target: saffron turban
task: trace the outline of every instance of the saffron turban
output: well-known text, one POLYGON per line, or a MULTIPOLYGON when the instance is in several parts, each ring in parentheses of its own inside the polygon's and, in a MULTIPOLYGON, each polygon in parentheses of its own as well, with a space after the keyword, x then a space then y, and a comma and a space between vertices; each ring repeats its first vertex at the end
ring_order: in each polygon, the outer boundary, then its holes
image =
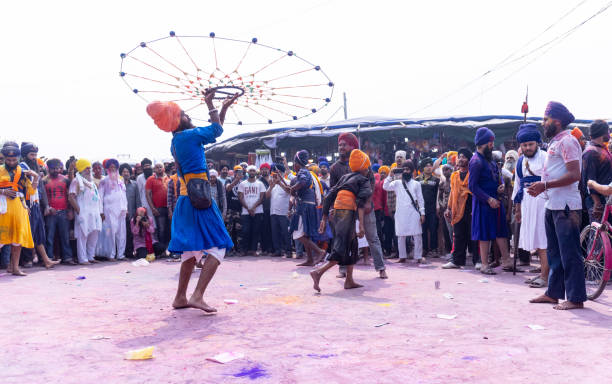
POLYGON ((295 162, 296 162, 302 166, 307 166, 308 162, 309 152, 306 150, 301 150, 297 152, 295 156, 295 162))
POLYGON ((534 141, 540 143, 541 141, 541 135, 535 124, 521 124, 519 128, 517 135, 517 141, 519 144, 522 143, 534 141))
POLYGON ((82 158, 81 158, 76 161, 75 166, 78 172, 80 173, 84 171, 87 168, 91 167, 91 163, 89 160, 82 158))
POLYGON ((450 160, 451 160, 453 156, 457 156, 458 152, 456 151, 448 151, 447 154, 447 159, 450 160))
POLYGON ((565 127, 574 121, 575 119, 572 113, 562 104, 558 102, 552 101, 547 105, 544 115, 547 117, 558 120, 560 121, 562 126, 565 127))
POLYGON ((105 169, 109 169, 111 165, 115 165, 116 170, 117 169, 119 168, 119 164, 117 160, 115 159, 108 159, 104 161, 104 167, 105 169))
POLYGON ((345 141, 348 145, 354 149, 360 148, 359 147, 359 142, 357 137, 353 134, 348 132, 343 132, 345 133, 340 134, 338 138, 338 142, 343 141, 345 141))
POLYGON ((158 128, 165 132, 173 132, 178 128, 181 118, 181 108, 175 102, 166 102, 154 101, 147 106, 146 110, 149 115, 154 121, 158 128))
POLYGON ((366 169, 370 166, 370 161, 369 156, 360 150, 356 149, 351 152, 349 159, 349 166, 352 172, 357 172, 366 169))
POLYGON ((572 129, 571 134, 573 136, 578 140, 580 140, 584 135, 580 128, 576 127, 572 129))
POLYGON ((388 175, 390 172, 390 168, 388 166, 384 165, 382 166, 378 169, 378 173, 382 173, 384 172, 388 175))
POLYGON ((392 165, 390 167, 391 170, 395 169, 396 167, 397 169, 397 163, 392 163, 392 165))
POLYGON ((243 171, 243 169, 241 165, 237 165, 235 166, 234 166, 233 170, 236 171, 243 171))
POLYGON ((474 141, 475 145, 478 146, 486 144, 494 140, 495 139, 495 135, 489 128, 485 127, 480 127, 476 132, 475 138, 474 141))

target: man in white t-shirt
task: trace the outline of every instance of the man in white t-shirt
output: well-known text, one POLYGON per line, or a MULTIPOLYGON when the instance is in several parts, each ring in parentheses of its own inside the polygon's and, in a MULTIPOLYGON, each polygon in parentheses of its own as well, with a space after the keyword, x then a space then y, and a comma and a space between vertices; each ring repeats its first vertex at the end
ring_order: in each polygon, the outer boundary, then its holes
POLYGON ((242 234, 242 239, 243 243, 241 247, 244 257, 249 255, 256 256, 257 244, 263 222, 263 202, 266 190, 265 186, 261 181, 257 180, 257 168, 253 165, 247 166, 248 179, 241 182, 238 187, 238 195, 242 208, 241 216, 242 234))
POLYGON ((291 244, 288 230, 289 226, 288 214, 290 195, 289 179, 284 178, 285 168, 282 164, 278 164, 272 163, 271 168, 272 174, 269 187, 266 192, 266 198, 270 198, 270 214, 272 230, 272 243, 274 252, 272 256, 281 257, 284 251, 286 255, 291 256, 291 244))

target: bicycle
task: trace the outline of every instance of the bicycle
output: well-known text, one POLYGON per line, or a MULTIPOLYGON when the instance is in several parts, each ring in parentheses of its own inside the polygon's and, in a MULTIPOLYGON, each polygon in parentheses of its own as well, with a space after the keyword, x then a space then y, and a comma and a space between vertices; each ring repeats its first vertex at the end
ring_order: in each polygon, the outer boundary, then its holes
POLYGON ((612 271, 612 246, 611 242, 612 232, 612 226, 608 220, 612 212, 612 198, 607 198, 603 216, 601 223, 595 222, 588 225, 581 231, 580 240, 585 271, 585 279, 588 300, 594 300, 599 297, 610 279, 612 271))

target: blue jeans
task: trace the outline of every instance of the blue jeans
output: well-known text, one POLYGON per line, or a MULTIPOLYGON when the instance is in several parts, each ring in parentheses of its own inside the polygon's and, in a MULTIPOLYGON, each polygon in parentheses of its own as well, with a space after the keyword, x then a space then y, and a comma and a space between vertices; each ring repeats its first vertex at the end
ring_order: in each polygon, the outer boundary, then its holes
POLYGON ((299 241, 294 239, 296 252, 296 257, 303 257, 304 253, 304 248, 303 244, 299 241))
POLYGON ((8 244, 4 246, 3 246, 1 250, 0 251, 0 268, 2 269, 6 269, 10 263, 11 250, 11 246, 12 245, 8 244))
POLYGON ((47 254, 52 261, 54 258, 54 241, 56 230, 57 228, 61 244, 62 254, 62 261, 73 261, 72 250, 69 241, 69 221, 67 217, 67 210, 62 210, 53 215, 49 215, 45 217, 46 235, 46 250, 47 254))
POLYGON ((545 220, 545 226, 547 238, 547 256, 550 269, 548 280, 547 296, 556 299, 563 299, 567 296, 567 300, 576 303, 587 301, 585 284, 584 267, 581 254, 580 239, 581 210, 569 210, 566 205, 566 210, 552 210, 546 209, 545 220))
POLYGON ((289 221, 287 216, 277 215, 270 215, 271 225, 271 233, 273 249, 275 254, 282 254, 283 252, 290 253, 291 249, 290 239, 288 231, 289 225, 289 221))

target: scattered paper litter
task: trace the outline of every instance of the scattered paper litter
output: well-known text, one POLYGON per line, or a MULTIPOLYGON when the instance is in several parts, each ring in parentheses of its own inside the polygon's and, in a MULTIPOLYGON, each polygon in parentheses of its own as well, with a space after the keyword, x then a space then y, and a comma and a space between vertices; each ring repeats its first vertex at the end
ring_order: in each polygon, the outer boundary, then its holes
POLYGON ((390 322, 384 322, 386 323, 381 323, 374 326, 375 327, 380 327, 391 324, 390 322))
POLYGON ((230 362, 234 360, 244 358, 245 355, 243 353, 235 352, 224 352, 216 355, 212 357, 207 358, 206 360, 207 360, 223 364, 230 362))
POLYGON ((379 303, 376 305, 384 307, 388 307, 392 306, 392 303, 379 303))
POLYGON ((100 335, 96 335, 92 337, 91 336, 91 340, 100 340, 109 339, 111 338, 106 336, 100 335))
POLYGON ((543 326, 534 324, 530 324, 526 326, 533 330, 543 330, 547 329, 543 326))
POLYGON ((256 288, 257 291, 266 291, 271 289, 269 288, 265 288, 265 287, 263 288, 256 288))
POLYGON ((440 319, 444 319, 451 320, 456 318, 458 316, 455 314, 451 315, 443 314, 437 314, 436 317, 440 319))
POLYGON ((484 278, 483 279, 479 279, 478 282, 483 283, 488 283, 489 281, 488 279, 484 278))
POLYGON ((133 350, 126 353, 125 359, 130 360, 143 360, 152 359, 153 355, 154 347, 152 346, 148 347, 137 350, 133 350))
POLYGON ((447 299, 454 299, 454 296, 450 293, 444 293, 443 296, 447 299))
POLYGON ((134 266, 138 267, 143 266, 147 266, 150 264, 146 259, 142 258, 139 259, 131 263, 134 266))
POLYGON ((238 302, 238 300, 234 299, 224 299, 224 303, 229 304, 237 304, 238 302))
POLYGON ((294 271, 292 274, 292 278, 295 278, 293 279, 299 278, 299 274, 298 273, 294 271))

